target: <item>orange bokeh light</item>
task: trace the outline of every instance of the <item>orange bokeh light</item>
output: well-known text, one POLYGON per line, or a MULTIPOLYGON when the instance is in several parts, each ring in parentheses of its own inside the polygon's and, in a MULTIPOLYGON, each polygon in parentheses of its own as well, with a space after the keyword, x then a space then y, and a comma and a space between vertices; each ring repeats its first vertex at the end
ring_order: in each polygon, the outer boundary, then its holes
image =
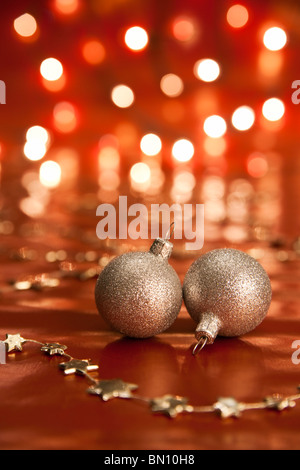
POLYGON ((247 9, 244 5, 236 4, 229 8, 228 12, 227 13, 227 21, 230 26, 234 28, 240 28, 244 27, 247 23, 249 19, 249 14, 247 9))
POLYGON ((77 115, 76 110, 72 104, 68 102, 59 102, 54 108, 53 113, 54 125, 57 130, 63 133, 68 133, 74 131, 77 126, 77 115))
POLYGON ((80 0, 54 0, 54 9, 59 13, 65 15, 71 15, 75 13, 79 10, 80 6, 80 0))
POLYGON ((249 175, 255 178, 260 178, 264 176, 265 176, 268 171, 269 167, 268 163, 264 155, 259 153, 255 153, 251 155, 250 155, 247 161, 247 170, 249 175))
POLYGON ((99 40, 95 39, 91 39, 86 42, 85 43, 82 48, 82 54, 84 58, 89 64, 94 65, 100 64, 104 59, 106 54, 105 49, 101 42, 99 40))
POLYGON ((172 25, 172 32, 174 37, 179 41, 184 42, 188 42, 194 39, 197 33, 197 28, 194 21, 191 18, 182 16, 175 19, 172 25))
POLYGON ((66 83, 66 77, 65 72, 59 79, 54 81, 50 81, 42 77, 42 83, 45 89, 46 89, 51 92, 58 92, 60 91, 65 87, 66 83))
POLYGON ((17 34, 22 38, 26 39, 28 38, 32 38, 36 35, 38 28, 37 23, 34 17, 28 13, 25 13, 14 20, 14 29, 17 34))

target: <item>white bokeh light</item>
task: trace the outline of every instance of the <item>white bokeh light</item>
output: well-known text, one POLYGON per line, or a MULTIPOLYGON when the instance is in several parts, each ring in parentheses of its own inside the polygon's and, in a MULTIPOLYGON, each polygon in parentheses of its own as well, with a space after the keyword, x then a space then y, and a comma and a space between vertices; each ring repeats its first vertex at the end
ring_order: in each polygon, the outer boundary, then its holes
POLYGON ((150 133, 143 136, 140 143, 140 147, 143 153, 148 156, 152 156, 156 155, 161 151, 162 147, 162 143, 160 137, 155 134, 150 133))
POLYGON ((51 81, 55 81, 62 77, 63 71, 63 67, 60 61, 54 58, 49 58, 44 60, 41 64, 40 68, 40 72, 42 76, 45 80, 51 81))
POLYGON ((262 112, 264 117, 269 121, 277 121, 281 119, 284 115, 285 111, 285 107, 284 102, 277 98, 272 98, 268 100, 263 104, 262 112))
POLYGON ((285 32, 282 28, 277 27, 274 27, 270 28, 264 33, 263 42, 266 48, 272 51, 276 51, 280 50, 286 45, 287 41, 287 36, 285 32))
POLYGON ((151 171, 149 167, 146 163, 140 162, 133 165, 130 171, 130 176, 131 178, 134 183, 143 184, 149 182, 151 177, 151 171))
POLYGON ((47 150, 46 146, 44 142, 39 140, 30 140, 25 143, 23 151, 26 158, 32 161, 38 161, 42 159, 45 155, 47 150))
POLYGON ((47 130, 43 127, 38 125, 36 125, 29 128, 26 133, 26 140, 29 141, 39 141, 45 144, 49 141, 49 134, 47 130))
POLYGON ((57 187, 60 183, 61 179, 61 169, 60 165, 56 162, 52 161, 46 161, 41 165, 40 170, 40 181, 42 185, 48 188, 53 188, 57 187))
POLYGON ((178 139, 174 144, 172 148, 172 154, 175 160, 179 162, 186 162, 192 159, 192 158, 194 154, 194 147, 191 141, 190 141, 186 139, 178 139))
POLYGON ((255 121, 255 114, 252 108, 251 108, 247 106, 241 106, 235 110, 232 116, 232 123, 235 128, 240 131, 245 131, 251 128, 253 125, 255 121))
POLYGON ((144 49, 147 45, 149 40, 148 35, 145 29, 139 26, 135 26, 130 28, 126 31, 124 40, 128 48, 134 51, 139 51, 144 49))
POLYGON ((122 84, 115 87, 114 87, 111 94, 111 98, 114 104, 119 107, 121 108, 125 108, 129 107, 133 104, 134 100, 134 94, 130 87, 122 84))
POLYGON ((216 115, 212 115, 207 118, 206 119, 203 126, 204 131, 207 136, 214 138, 219 138, 223 136, 226 133, 227 129, 227 125, 225 120, 220 116, 216 115))
POLYGON ((212 82, 216 80, 219 76, 220 74, 220 67, 218 63, 214 60, 210 59, 203 59, 198 61, 197 61, 194 66, 194 73, 197 78, 203 81, 208 82, 212 82))

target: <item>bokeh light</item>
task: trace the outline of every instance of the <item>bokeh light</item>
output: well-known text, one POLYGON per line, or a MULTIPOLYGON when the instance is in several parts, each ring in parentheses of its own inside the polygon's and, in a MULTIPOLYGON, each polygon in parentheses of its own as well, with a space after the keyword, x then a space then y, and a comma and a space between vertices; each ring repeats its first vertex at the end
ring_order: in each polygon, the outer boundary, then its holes
POLYGON ((196 180, 195 175, 190 171, 184 170, 175 173, 173 183, 173 194, 177 193, 182 194, 191 194, 194 189, 196 185, 196 180))
POLYGON ((254 177, 255 178, 260 178, 264 176, 265 176, 269 169, 268 161, 267 160, 263 154, 256 152, 255 152, 248 157, 247 162, 247 170, 250 176, 254 177))
POLYGON ((212 115, 205 119, 203 127, 203 129, 206 135, 212 138, 219 138, 223 136, 226 133, 227 129, 227 125, 225 120, 220 116, 216 115, 212 115))
POLYGON ((35 19, 31 14, 27 13, 25 13, 14 20, 14 28, 18 35, 27 38, 32 36, 36 33, 37 29, 37 23, 35 19))
POLYGON ((163 76, 160 82, 160 87, 163 93, 168 96, 171 97, 178 97, 183 92, 184 86, 183 82, 181 78, 175 74, 171 73, 170 73, 163 76))
POLYGON ((50 81, 42 77, 42 83, 44 87, 46 90, 51 92, 56 93, 60 91, 65 87, 66 83, 66 76, 64 72, 59 79, 52 81, 50 81))
POLYGON ((236 5, 231 6, 227 12, 227 21, 230 26, 234 28, 240 28, 244 27, 247 23, 249 19, 249 14, 247 9, 245 6, 238 4, 234 4, 236 5))
POLYGON ((204 149, 207 154, 213 157, 218 157, 224 154, 227 148, 227 144, 225 139, 223 138, 225 137, 214 138, 210 137, 206 137, 204 141, 203 146, 204 149))
POLYGON ((226 186, 224 181, 221 177, 214 175, 208 175, 204 181, 200 192, 200 196, 205 205, 205 218, 207 222, 212 223, 217 223, 221 222, 225 219, 226 215, 226 208, 224 200, 224 197, 226 193, 226 186))
POLYGON ((114 147, 109 145, 105 146, 103 146, 100 150, 98 154, 98 166, 100 171, 107 170, 115 170, 115 171, 119 169, 120 161, 121 160, 119 151, 114 147))
POLYGON ((220 74, 220 67, 218 63, 214 60, 212 59, 203 59, 198 61, 197 61, 194 66, 194 73, 197 78, 203 81, 208 82, 212 82, 216 80, 219 76, 220 74))
POLYGON ((148 156, 153 156, 158 155, 162 148, 162 142, 160 138, 160 137, 155 134, 151 133, 150 133, 143 136, 140 143, 140 147, 143 153, 148 156))
POLYGON ((19 207, 21 211, 29 217, 33 218, 37 218, 41 216, 45 213, 45 204, 41 201, 35 198, 31 197, 25 197, 27 198, 22 198, 19 203, 19 207))
POLYGON ((190 141, 186 139, 179 139, 173 144, 172 151, 172 155, 176 161, 181 162, 187 162, 191 160, 193 156, 195 151, 194 146, 191 141, 190 141))
POLYGON ((53 113, 53 118, 55 129, 63 133, 68 133, 74 131, 77 126, 77 122, 76 109, 71 103, 67 102, 61 102, 54 106, 53 113))
POLYGON ((142 162, 138 162, 131 167, 130 174, 131 180, 135 183, 141 184, 145 184, 149 182, 151 177, 151 172, 150 168, 147 164, 142 162))
POLYGON ((281 119, 284 115, 285 111, 285 106, 282 100, 281 100, 277 98, 271 98, 264 102, 262 110, 263 116, 269 121, 277 121, 281 119))
POLYGON ((50 160, 45 162, 41 165, 39 175, 41 184, 46 187, 49 188, 56 188, 60 184, 62 173, 60 165, 56 162, 50 160))
POLYGON ((45 144, 47 144, 48 143, 50 138, 49 133, 44 127, 37 125, 36 125, 29 128, 26 133, 26 140, 29 141, 39 141, 45 144))
POLYGON ((286 45, 287 41, 287 37, 286 32, 281 28, 277 27, 274 27, 270 28, 264 33, 263 42, 266 48, 272 51, 276 51, 280 50, 286 45))
POLYGON ((83 44, 82 49, 82 54, 86 62, 92 65, 97 65, 103 62, 104 59, 106 55, 106 53, 105 49, 103 45, 99 40, 95 39, 90 39, 83 44))
POLYGON ((255 121, 255 114, 252 108, 251 108, 247 106, 241 106, 235 110, 232 116, 232 123, 235 128, 240 131, 245 131, 250 129, 253 125, 255 121))
MULTIPOLYGON (((191 200, 194 189, 196 185, 196 179, 194 173, 186 169, 183 170, 178 168, 174 173, 173 184, 171 188, 170 195, 173 201, 177 203, 182 204, 186 203, 191 200)), ((187 214, 183 214, 186 221, 187 219, 187 214)))
POLYGON ((59 147, 55 146, 54 148, 50 150, 48 154, 48 158, 58 163, 62 169, 62 174, 61 183, 64 190, 74 187, 76 184, 80 175, 81 166, 80 163, 80 154, 75 148, 69 147, 59 147))
POLYGON ((23 149, 24 154, 26 158, 32 161, 38 161, 42 159, 45 155, 47 151, 48 147, 50 143, 50 135, 48 131, 43 126, 36 125, 29 128, 26 133, 26 142, 23 149))
POLYGON ((44 142, 39 140, 30 140, 25 143, 23 151, 26 158, 32 161, 38 161, 42 159, 45 155, 47 151, 47 148, 44 142))
POLYGON ((195 37, 197 33, 197 29, 198 29, 195 23, 194 19, 185 16, 181 16, 174 19, 172 26, 172 32, 174 37, 179 41, 184 42, 188 42, 192 41, 195 37))
POLYGON ((124 39, 126 44, 128 48, 134 51, 139 51, 144 49, 147 45, 149 40, 148 35, 145 29, 139 26, 135 26, 130 28, 126 31, 124 39))
POLYGON ((114 87, 111 93, 111 98, 114 104, 119 107, 122 108, 127 108, 131 106, 133 104, 134 100, 134 94, 131 88, 125 85, 121 84, 114 87))
POLYGON ((118 173, 116 171, 107 169, 108 170, 101 171, 98 178, 98 183, 101 189, 107 191, 114 191, 119 187, 120 183, 120 177, 118 173))
POLYGON ((42 76, 45 80, 52 81, 54 81, 59 80, 63 73, 63 68, 62 64, 58 59, 54 58, 46 58, 41 64, 40 68, 40 72, 42 76))
POLYGON ((64 15, 71 15, 77 12, 80 6, 80 1, 78 0, 54 0, 54 7, 57 12, 64 15))
POLYGON ((258 66, 260 74, 267 79, 273 79, 280 76, 284 63, 284 54, 280 51, 274 54, 274 52, 269 50, 264 49, 260 51, 258 58, 258 66))

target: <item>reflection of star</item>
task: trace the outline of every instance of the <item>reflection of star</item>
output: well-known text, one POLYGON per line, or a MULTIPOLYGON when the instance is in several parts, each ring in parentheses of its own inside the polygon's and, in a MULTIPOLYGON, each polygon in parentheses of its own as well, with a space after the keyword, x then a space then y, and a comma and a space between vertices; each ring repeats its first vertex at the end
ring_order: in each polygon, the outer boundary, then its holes
POLYGON ((235 399, 230 397, 225 397, 227 398, 219 398, 217 402, 214 405, 214 409, 219 413, 222 418, 234 417, 238 417, 240 416, 241 408, 239 403, 235 399))
POLYGON ((41 348, 41 351, 47 353, 45 354, 54 355, 63 355, 65 350, 67 349, 67 346, 58 344, 56 343, 46 343, 48 344, 44 344, 41 348))
POLYGON ((137 389, 138 385, 126 383, 119 379, 113 379, 111 380, 103 380, 99 381, 94 385, 88 388, 88 393, 99 396, 105 401, 118 397, 121 398, 131 398, 132 396, 131 391, 137 389))
POLYGON ((186 411, 190 411, 190 406, 187 405, 188 401, 187 399, 182 397, 169 395, 165 395, 164 397, 152 399, 150 402, 151 411, 155 412, 162 413, 174 419, 179 413, 186 411))
POLYGON ((75 374, 85 375, 87 372, 97 370, 99 366, 95 365, 91 365, 88 360, 83 360, 71 359, 70 361, 63 363, 60 364, 59 367, 64 370, 64 374, 66 375, 75 374))
POLYGON ((276 395, 270 396, 265 398, 264 401, 266 403, 266 407, 274 409, 278 411, 281 411, 285 409, 295 407, 297 403, 293 400, 289 398, 285 398, 280 395, 274 394, 276 395))
POLYGON ((7 346, 7 352, 16 351, 22 351, 22 344, 26 342, 26 340, 19 335, 21 334, 9 335, 11 334, 6 334, 6 339, 4 342, 7 346))

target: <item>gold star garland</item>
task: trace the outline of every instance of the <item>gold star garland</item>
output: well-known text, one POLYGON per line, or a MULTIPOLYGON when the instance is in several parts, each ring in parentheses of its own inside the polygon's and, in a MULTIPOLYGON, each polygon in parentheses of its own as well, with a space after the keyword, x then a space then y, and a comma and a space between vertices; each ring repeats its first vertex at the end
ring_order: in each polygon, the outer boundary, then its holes
MULTIPOLYGON (((130 251, 146 251, 149 246, 144 246, 136 247, 127 243, 121 244, 114 243, 110 240, 104 240, 101 245, 101 249, 91 249, 73 253, 69 253, 63 249, 55 251, 49 251, 43 254, 34 249, 24 246, 16 250, 11 251, 4 246, 1 249, 0 253, 8 254, 9 258, 16 262, 35 262, 37 259, 44 260, 50 265, 54 265, 57 267, 51 272, 44 272, 33 274, 25 274, 16 279, 10 281, 4 285, 0 285, 0 295, 12 292, 20 292, 30 290, 40 291, 59 287, 63 279, 76 279, 82 282, 96 279, 104 268, 114 257, 130 251)), ((266 240, 268 243, 270 251, 266 248, 252 248, 247 250, 247 253, 256 259, 259 260, 265 256, 267 252, 274 256, 275 260, 282 263, 296 261, 300 259, 300 236, 291 241, 270 238, 266 240)), ((174 259, 185 259, 195 256, 193 252, 189 253, 181 247, 174 247, 172 255, 174 259)), ((95 234, 85 234, 86 238, 89 236, 88 241, 99 245, 99 240, 95 234)), ((73 240, 75 228, 69 235, 69 238, 73 240)), ((82 238, 86 241, 83 233, 82 238)))
MULTIPOLYGON (((234 397, 220 397, 216 402, 211 405, 205 406, 198 406, 190 405, 187 398, 179 396, 169 395, 165 395, 161 397, 151 398, 143 397, 133 392, 138 389, 138 385, 125 382, 119 378, 107 380, 99 378, 95 379, 90 373, 99 369, 99 366, 91 363, 89 359, 76 359, 66 353, 67 346, 56 343, 45 343, 32 339, 25 339, 19 334, 6 334, 6 339, 1 342, 5 344, 7 354, 23 351, 23 344, 28 343, 34 343, 40 345, 40 351, 50 356, 57 355, 62 357, 66 360, 58 365, 65 375, 75 374, 85 376, 92 384, 87 390, 87 394, 99 396, 105 402, 114 398, 127 399, 141 401, 147 404, 152 413, 162 414, 170 418, 176 418, 179 414, 188 413, 202 414, 207 413, 213 413, 224 419, 232 417, 239 418, 243 412, 253 410, 275 410, 280 412, 286 409, 295 408, 297 400, 300 400, 300 393, 285 397, 279 394, 275 394, 265 397, 261 402, 246 403, 237 401, 234 397)), ((296 388, 300 391, 300 385, 296 388)))

